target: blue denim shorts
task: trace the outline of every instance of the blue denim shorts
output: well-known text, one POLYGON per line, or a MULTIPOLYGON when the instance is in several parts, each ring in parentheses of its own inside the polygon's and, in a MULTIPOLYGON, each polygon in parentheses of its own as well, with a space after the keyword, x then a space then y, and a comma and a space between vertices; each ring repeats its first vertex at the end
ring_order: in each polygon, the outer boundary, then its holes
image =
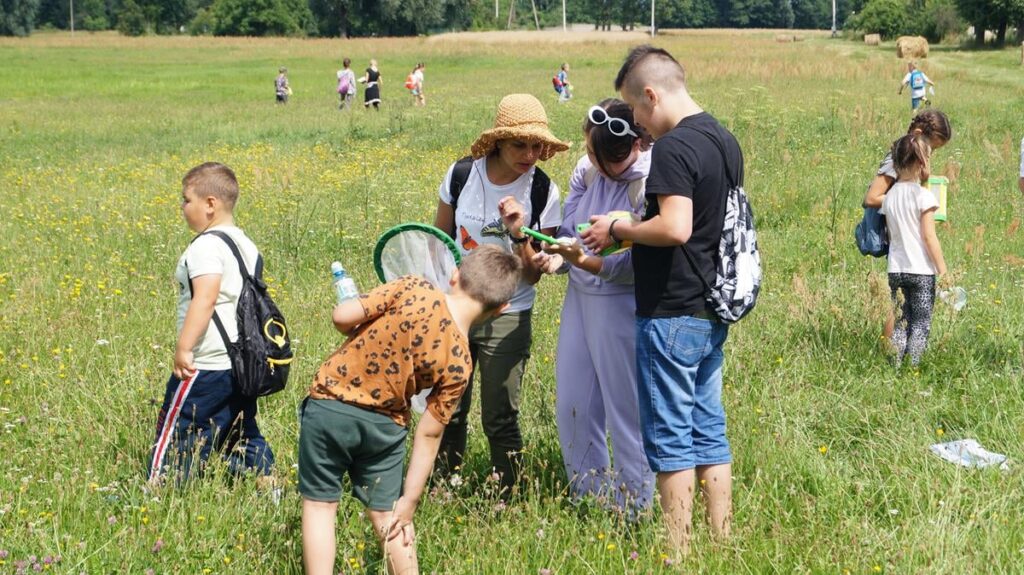
POLYGON ((722 348, 728 334, 728 326, 718 322, 687 316, 666 318, 637 318, 636 356, 639 411, 645 452, 652 471, 667 472, 731 462, 730 446, 726 437, 725 411, 721 401, 723 356, 722 348))

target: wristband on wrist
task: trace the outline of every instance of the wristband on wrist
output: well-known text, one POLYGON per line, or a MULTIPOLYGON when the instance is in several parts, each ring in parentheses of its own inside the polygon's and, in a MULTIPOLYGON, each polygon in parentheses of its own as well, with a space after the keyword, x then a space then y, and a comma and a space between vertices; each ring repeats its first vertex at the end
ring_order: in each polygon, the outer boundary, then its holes
POLYGON ((519 245, 524 244, 529 240, 528 236, 524 235, 521 237, 517 238, 513 236, 510 235, 510 241, 514 244, 515 244, 519 245))
POLYGON ((609 235, 611 239, 617 242, 621 241, 615 236, 614 231, 614 227, 615 223, 619 220, 613 219, 612 219, 609 226, 609 235))

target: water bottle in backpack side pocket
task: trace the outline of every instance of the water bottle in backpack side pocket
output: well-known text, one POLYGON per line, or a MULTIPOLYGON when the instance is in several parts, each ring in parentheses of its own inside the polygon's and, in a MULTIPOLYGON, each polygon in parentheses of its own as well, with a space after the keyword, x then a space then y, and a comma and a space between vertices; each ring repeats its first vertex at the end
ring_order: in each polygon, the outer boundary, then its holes
POLYGON ((333 284, 336 295, 337 304, 340 304, 347 300, 359 297, 359 292, 354 281, 346 272, 340 262, 336 261, 331 264, 331 269, 333 280, 333 284))

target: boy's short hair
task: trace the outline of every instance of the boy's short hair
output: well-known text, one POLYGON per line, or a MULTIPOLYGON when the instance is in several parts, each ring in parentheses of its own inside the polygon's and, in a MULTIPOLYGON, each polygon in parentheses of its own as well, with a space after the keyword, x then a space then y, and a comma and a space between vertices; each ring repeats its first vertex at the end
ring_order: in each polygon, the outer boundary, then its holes
POLYGON ((615 91, 623 91, 637 97, 642 95, 645 86, 655 86, 670 90, 677 89, 685 89, 685 71, 682 65, 666 50, 645 44, 636 47, 631 50, 619 71, 614 83, 615 91))
POLYGON ((522 264, 519 258, 494 245, 481 245, 464 257, 459 268, 459 285, 462 290, 475 300, 483 304, 486 311, 493 311, 508 302, 516 291, 522 272, 522 264))
POLYGON ((182 179, 182 189, 191 189, 198 198, 213 196, 221 200, 229 209, 233 208, 239 196, 239 186, 234 172, 226 165, 214 162, 207 162, 191 168, 182 179))

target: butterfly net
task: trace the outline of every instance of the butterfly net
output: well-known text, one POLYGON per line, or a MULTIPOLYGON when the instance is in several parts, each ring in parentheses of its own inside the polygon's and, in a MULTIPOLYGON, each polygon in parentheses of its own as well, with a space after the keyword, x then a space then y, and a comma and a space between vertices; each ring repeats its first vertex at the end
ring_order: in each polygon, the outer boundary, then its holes
POLYGON ((388 231, 378 244, 375 259, 378 275, 382 281, 387 282, 405 275, 416 275, 427 280, 438 289, 447 293, 449 289, 449 281, 458 264, 454 243, 435 227, 405 225, 388 231))

